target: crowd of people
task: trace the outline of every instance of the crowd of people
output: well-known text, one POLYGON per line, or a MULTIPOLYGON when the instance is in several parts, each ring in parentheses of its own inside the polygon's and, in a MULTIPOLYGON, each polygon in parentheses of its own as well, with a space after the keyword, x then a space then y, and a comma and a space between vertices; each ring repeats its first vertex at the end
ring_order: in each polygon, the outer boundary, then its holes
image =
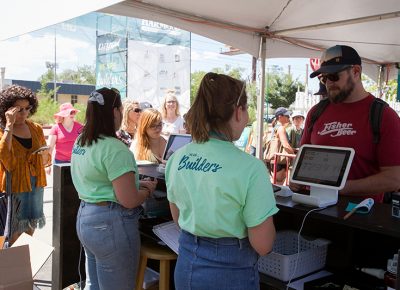
MULTIPOLYGON (((190 132, 193 141, 173 154, 166 165, 165 177, 171 216, 181 229, 178 258, 175 270, 175 286, 177 290, 198 289, 259 289, 257 258, 271 251, 275 237, 273 217, 278 211, 271 184, 270 170, 275 166, 277 184, 284 181, 287 167, 274 161, 254 159, 257 136, 257 123, 253 123, 249 143, 249 155, 236 147, 233 142, 239 139, 249 121, 248 104, 245 83, 224 74, 207 73, 202 80, 195 101, 183 119, 181 115, 178 99, 171 90, 167 92, 159 112, 149 104, 130 100, 123 103, 119 91, 110 87, 93 90, 88 99, 84 126, 74 119, 78 110, 68 103, 62 104, 54 116, 56 124, 52 127, 46 144, 42 127, 29 119, 36 111, 39 103, 35 94, 29 89, 14 85, 0 91, 0 185, 2 192, 6 192, 6 175, 11 173, 11 193, 18 198, 20 205, 11 242, 24 232, 32 235, 35 229, 44 225, 43 204, 43 189, 46 185, 45 168, 49 174, 52 163, 71 163, 72 180, 81 201, 77 216, 76 231, 85 251, 86 263, 86 289, 134 289, 140 250, 139 218, 141 213, 141 205, 154 191, 159 181, 139 178, 138 161, 162 163, 162 156, 169 134, 190 132)), ((320 94, 324 96, 325 107, 313 107, 306 118, 301 112, 292 112, 287 108, 276 108, 273 125, 264 124, 264 158, 271 155, 271 142, 277 143, 280 151, 294 156, 301 144, 311 144, 352 147, 356 152, 347 183, 340 193, 360 197, 372 197, 381 203, 384 192, 399 190, 400 185, 400 118, 388 105, 383 109, 378 143, 370 129, 369 109, 376 98, 364 90, 361 80, 361 58, 353 48, 346 46, 335 46, 326 50, 321 59, 321 67, 310 75, 321 80, 320 94)), ((301 186, 291 183, 290 188, 297 192, 301 186)))

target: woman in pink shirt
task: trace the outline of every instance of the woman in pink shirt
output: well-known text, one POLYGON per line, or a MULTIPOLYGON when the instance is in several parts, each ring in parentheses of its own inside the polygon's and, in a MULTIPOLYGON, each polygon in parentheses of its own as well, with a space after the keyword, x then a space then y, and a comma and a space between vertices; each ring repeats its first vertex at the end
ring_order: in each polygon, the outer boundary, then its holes
MULTIPOLYGON (((75 121, 75 117, 79 110, 75 109, 71 103, 65 103, 60 106, 60 111, 54 115, 56 120, 56 124, 51 128, 48 139, 48 144, 50 148, 50 152, 52 155, 54 148, 55 150, 54 164, 65 163, 69 163, 71 158, 72 148, 75 141, 81 131, 82 126, 79 122, 75 121)), ((50 174, 51 168, 49 166, 46 173, 50 174)))

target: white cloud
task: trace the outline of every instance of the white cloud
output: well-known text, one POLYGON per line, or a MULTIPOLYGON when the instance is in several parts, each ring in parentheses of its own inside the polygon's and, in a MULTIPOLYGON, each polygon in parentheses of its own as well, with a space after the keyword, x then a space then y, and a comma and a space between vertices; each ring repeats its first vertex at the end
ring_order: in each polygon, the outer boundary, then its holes
MULTIPOLYGON (((0 67, 6 67, 6 79, 13 79, 36 80, 47 70, 45 65, 46 61, 54 62, 54 52, 55 42, 54 35, 46 34, 40 37, 34 37, 28 34, 11 40, 0 42, 0 67)), ((88 64, 93 65, 95 58, 95 44, 75 39, 67 38, 58 34, 56 40, 58 70, 61 71, 68 68, 74 68, 78 65, 88 64)))

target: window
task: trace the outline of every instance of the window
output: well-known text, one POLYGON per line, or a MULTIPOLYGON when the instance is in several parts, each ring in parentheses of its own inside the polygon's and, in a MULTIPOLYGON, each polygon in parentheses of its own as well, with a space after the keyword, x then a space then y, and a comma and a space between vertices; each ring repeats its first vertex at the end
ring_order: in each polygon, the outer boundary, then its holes
POLYGON ((78 96, 76 95, 71 95, 71 104, 74 105, 78 102, 78 96))

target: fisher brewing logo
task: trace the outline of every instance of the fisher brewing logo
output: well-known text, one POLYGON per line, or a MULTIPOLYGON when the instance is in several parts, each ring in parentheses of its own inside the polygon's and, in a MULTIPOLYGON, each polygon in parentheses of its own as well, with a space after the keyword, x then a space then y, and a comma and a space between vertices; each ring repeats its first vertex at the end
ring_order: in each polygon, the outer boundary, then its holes
POLYGON ((336 122, 325 123, 324 125, 324 129, 322 131, 318 131, 318 135, 330 135, 330 137, 336 137, 350 135, 355 135, 357 131, 353 129, 352 124, 353 123, 346 123, 338 122, 334 121, 336 122))

